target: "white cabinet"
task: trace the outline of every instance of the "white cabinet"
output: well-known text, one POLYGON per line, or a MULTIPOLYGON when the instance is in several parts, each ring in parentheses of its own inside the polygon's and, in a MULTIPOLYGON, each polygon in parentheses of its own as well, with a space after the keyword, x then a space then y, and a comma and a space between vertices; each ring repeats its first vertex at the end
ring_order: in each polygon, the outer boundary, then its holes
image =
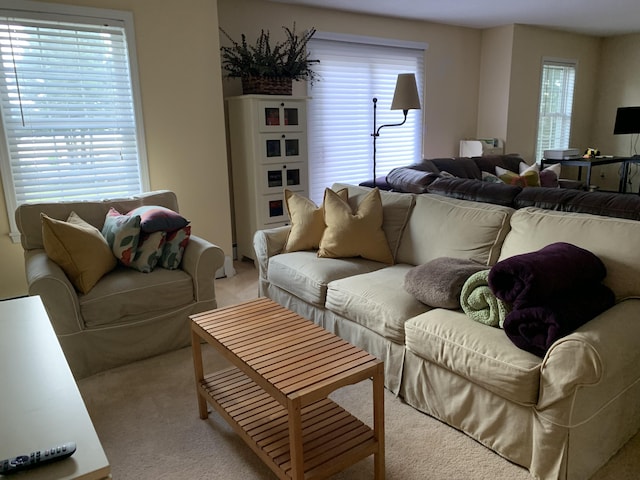
POLYGON ((306 98, 286 96, 256 95, 244 95, 227 99, 228 107, 233 185, 235 239, 238 259, 247 258, 254 259, 253 236, 256 230, 284 225, 288 222, 283 192, 286 188, 308 197, 308 166, 307 149, 306 98))

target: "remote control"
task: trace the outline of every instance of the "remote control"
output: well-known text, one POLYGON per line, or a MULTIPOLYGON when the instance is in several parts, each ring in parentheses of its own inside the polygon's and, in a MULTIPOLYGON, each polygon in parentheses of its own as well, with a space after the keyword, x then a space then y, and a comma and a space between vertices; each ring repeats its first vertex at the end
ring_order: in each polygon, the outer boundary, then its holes
POLYGON ((9 475, 21 471, 35 468, 42 465, 69 457, 76 451, 76 446, 75 442, 68 442, 48 449, 36 451, 28 455, 19 455, 15 457, 0 461, 0 475, 9 475))

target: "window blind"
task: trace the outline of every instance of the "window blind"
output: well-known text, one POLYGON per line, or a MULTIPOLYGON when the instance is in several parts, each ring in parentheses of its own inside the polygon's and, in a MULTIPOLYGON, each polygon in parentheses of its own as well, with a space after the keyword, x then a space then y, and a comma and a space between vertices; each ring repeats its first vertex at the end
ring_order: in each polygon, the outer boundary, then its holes
POLYGON ((539 117, 536 153, 536 161, 543 158, 544 150, 551 149, 563 149, 569 147, 576 67, 575 62, 561 62, 544 60, 543 65, 539 111, 539 117))
POLYGON ((23 18, 0 17, 0 106, 5 143, 3 147, 3 178, 8 168, 10 174, 12 198, 7 201, 9 207, 26 202, 84 199, 98 199, 135 194, 143 190, 143 179, 125 26, 111 20, 107 26, 97 18, 94 25, 23 18))
MULTIPOLYGON (((310 58, 319 59, 320 63, 313 66, 320 78, 310 89, 310 105, 308 118, 309 132, 309 174, 310 196, 317 204, 322 202, 324 189, 335 182, 358 184, 373 177, 373 107, 372 98, 377 97, 377 125, 400 123, 403 118, 402 111, 390 110, 398 73, 415 73, 419 92, 422 98, 424 71, 424 49, 313 38, 309 44, 310 58)), ((393 168, 420 161, 422 148, 422 110, 410 110, 404 126, 383 128, 376 142, 376 176, 383 176, 393 168)))

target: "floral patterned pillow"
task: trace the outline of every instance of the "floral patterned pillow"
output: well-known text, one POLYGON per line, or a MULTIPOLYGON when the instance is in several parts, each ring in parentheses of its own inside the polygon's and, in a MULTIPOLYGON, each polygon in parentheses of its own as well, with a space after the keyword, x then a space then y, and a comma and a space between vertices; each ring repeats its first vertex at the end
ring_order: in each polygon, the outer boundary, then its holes
POLYGON ((130 266, 131 267, 145 273, 149 273, 154 269, 161 257, 165 241, 166 232, 161 231, 150 233, 141 233, 140 238, 136 252, 130 266))
POLYGON ((129 266, 136 252, 140 235, 140 216, 134 216, 122 215, 115 209, 112 206, 106 216, 104 225, 101 232, 115 256, 124 266, 129 266))
POLYGON ((179 267, 185 248, 189 241, 191 230, 191 226, 187 226, 178 230, 167 232, 166 239, 163 249, 160 261, 160 266, 169 269, 176 269, 179 267))

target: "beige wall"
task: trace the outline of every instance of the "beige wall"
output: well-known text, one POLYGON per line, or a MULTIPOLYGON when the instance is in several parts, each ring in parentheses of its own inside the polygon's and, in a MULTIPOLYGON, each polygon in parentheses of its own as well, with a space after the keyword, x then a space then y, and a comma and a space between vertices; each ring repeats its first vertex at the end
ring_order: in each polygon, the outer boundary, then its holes
MULTIPOLYGON (((482 47, 480 71, 478 114, 478 121, 476 138, 498 138, 505 142, 507 138, 509 96, 511 81, 512 57, 514 32, 514 25, 485 29, 482 34, 482 47)), ((506 152, 510 152, 509 148, 505 144, 506 152)))
POLYGON ((586 149, 592 140, 590 135, 593 109, 593 99, 596 94, 598 66, 600 55, 600 38, 520 25, 516 25, 514 35, 507 137, 508 150, 522 154, 531 164, 534 160, 542 62, 544 57, 550 57, 577 61, 577 69, 572 118, 571 147, 586 149))
MULTIPOLYGON (((605 155, 626 156, 630 154, 630 142, 633 137, 629 135, 613 136, 616 107, 640 105, 640 34, 635 34, 601 38, 521 25, 484 30, 483 34, 482 57, 479 94, 478 137, 500 136, 505 128, 505 151, 520 153, 531 163, 534 158, 542 58, 547 57, 578 60, 570 146, 583 150, 589 147, 597 148, 605 155)), ((594 168, 592 183, 605 190, 618 191, 619 164, 594 168)), ((632 166, 633 180, 632 190, 637 192, 640 182, 638 167, 632 166)), ((576 178, 577 168, 563 168, 562 177, 576 178)))
MULTIPOLYGON (((542 63, 544 58, 553 58, 577 61, 577 75, 574 96, 571 145, 582 150, 593 145, 594 99, 597 95, 602 38, 522 25, 513 25, 484 30, 483 36, 478 124, 478 137, 497 137, 505 140, 505 153, 518 153, 529 163, 540 160, 535 158, 539 98, 542 63)), ((577 168, 565 167, 561 177, 576 178, 577 168)))
MULTIPOLYGON (((599 148, 603 154, 622 156, 640 153, 640 144, 636 144, 634 150, 631 143, 638 140, 638 135, 613 135, 617 107, 632 106, 640 106, 640 34, 622 35, 603 39, 602 53, 602 59, 598 75, 600 87, 598 96, 594 99, 593 124, 593 146, 599 148)), ((602 188, 615 189, 618 178, 618 165, 612 165, 605 168, 605 179, 597 178, 596 184, 601 184, 602 188)), ((627 187, 629 191, 637 192, 640 185, 640 173, 637 166, 631 166, 632 185, 627 187)))
MULTIPOLYGON (((458 154, 459 139, 475 135, 477 116, 481 31, 472 29, 421 22, 340 12, 324 9, 287 5, 260 0, 218 0, 219 24, 235 39, 239 39, 241 33, 245 33, 249 41, 253 41, 261 29, 270 30, 273 39, 280 39, 282 25, 290 25, 295 21, 298 29, 314 28, 323 31, 423 42, 429 45, 425 55, 425 85, 423 114, 425 127, 423 147, 424 157, 447 156, 458 154)), ((224 80, 225 97, 241 93, 237 80, 224 80)), ((304 85, 293 85, 299 89, 304 93, 304 85)))
MULTIPOLYGON (((151 189, 169 189, 177 192, 182 215, 190 219, 194 234, 220 245, 228 256, 232 254, 230 207, 221 80, 219 57, 218 15, 216 0, 69 0, 55 2, 51 2, 129 11, 133 12, 150 177, 151 189)), ((3 273, 0 279, 0 299, 27 294, 20 244, 11 243, 3 196, 0 200, 0 261, 3 273)))

